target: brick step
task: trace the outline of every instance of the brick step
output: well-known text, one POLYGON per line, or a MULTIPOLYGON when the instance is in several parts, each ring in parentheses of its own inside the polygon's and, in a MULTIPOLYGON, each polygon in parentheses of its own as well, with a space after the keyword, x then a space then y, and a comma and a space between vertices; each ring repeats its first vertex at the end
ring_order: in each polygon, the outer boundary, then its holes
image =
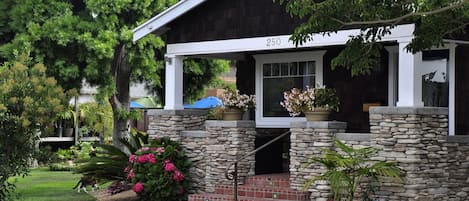
MULTIPOLYGON (((309 199, 309 192, 299 191, 291 189, 288 187, 261 187, 261 186, 246 184, 248 185, 242 185, 238 186, 238 195, 241 196, 260 198, 269 199, 281 199, 295 201, 301 201, 309 199)), ((214 187, 217 194, 233 195, 233 186, 223 185, 218 185, 214 187)))
POLYGON ((252 176, 246 178, 245 183, 247 185, 259 186, 266 187, 290 187, 289 177, 289 173, 281 173, 279 174, 268 174, 252 176))
MULTIPOLYGON (((188 201, 234 201, 233 196, 233 195, 212 194, 211 194, 191 194, 193 195, 189 195, 189 197, 188 201)), ((290 201, 292 200, 278 199, 258 198, 253 197, 239 196, 238 196, 238 201, 290 201)))

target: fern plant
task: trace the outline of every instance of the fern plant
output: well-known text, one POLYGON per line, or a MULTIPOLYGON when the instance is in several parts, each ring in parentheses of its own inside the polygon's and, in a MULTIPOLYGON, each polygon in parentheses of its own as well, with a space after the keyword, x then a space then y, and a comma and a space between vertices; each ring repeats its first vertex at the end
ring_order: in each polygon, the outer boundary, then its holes
POLYGON ((305 189, 309 188, 313 184, 318 181, 327 181, 330 186, 331 192, 331 199, 335 201, 345 200, 352 201, 356 198, 358 189, 362 187, 361 199, 365 201, 371 200, 370 196, 379 188, 380 183, 380 179, 387 177, 396 179, 398 181, 402 181, 402 171, 397 167, 396 163, 383 161, 375 162, 370 159, 373 156, 377 154, 378 149, 372 147, 356 148, 350 147, 336 139, 335 143, 337 151, 334 150, 324 149, 325 154, 321 157, 316 157, 310 158, 307 165, 310 166, 318 163, 326 167, 326 172, 307 181, 305 185, 305 189))
POLYGON ((146 144, 148 144, 148 135, 144 132, 135 130, 131 130, 131 134, 129 139, 122 138, 118 140, 126 147, 127 151, 123 151, 117 147, 107 144, 100 144, 96 145, 96 151, 91 154, 91 157, 78 162, 79 164, 75 172, 85 175, 89 175, 102 180, 109 181, 121 181, 126 180, 127 176, 124 170, 128 165, 128 159, 130 155, 135 153, 138 149, 142 148, 146 144))

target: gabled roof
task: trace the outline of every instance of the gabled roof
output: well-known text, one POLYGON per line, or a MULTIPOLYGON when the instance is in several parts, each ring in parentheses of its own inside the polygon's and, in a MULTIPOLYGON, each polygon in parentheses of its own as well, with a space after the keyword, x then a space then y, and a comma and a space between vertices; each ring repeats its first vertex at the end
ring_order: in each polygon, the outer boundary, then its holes
POLYGON ((182 0, 164 11, 156 16, 147 21, 133 30, 133 41, 136 41, 153 32, 160 31, 169 23, 201 4, 208 0, 182 0))

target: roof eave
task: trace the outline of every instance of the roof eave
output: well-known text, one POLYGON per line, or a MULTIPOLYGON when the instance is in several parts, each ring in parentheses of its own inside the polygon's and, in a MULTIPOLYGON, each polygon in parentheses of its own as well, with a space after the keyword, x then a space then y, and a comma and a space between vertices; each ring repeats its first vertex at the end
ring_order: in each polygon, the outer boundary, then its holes
POLYGON ((177 18, 186 13, 197 6, 203 3, 208 0, 182 0, 149 20, 144 23, 133 30, 133 40, 134 42, 155 31, 160 29, 177 18))

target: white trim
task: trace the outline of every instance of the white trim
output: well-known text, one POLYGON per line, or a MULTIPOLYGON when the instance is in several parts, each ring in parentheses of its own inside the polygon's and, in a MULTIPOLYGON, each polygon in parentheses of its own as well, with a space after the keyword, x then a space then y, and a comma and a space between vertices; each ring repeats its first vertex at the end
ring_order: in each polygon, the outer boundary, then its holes
POLYGON ((455 108, 455 103, 456 105, 455 98, 455 92, 456 94, 455 88, 456 82, 455 69, 456 71, 455 64, 455 50, 457 45, 453 43, 452 44, 448 44, 444 45, 449 49, 449 100, 448 104, 449 115, 448 119, 449 123, 448 127, 449 131, 449 136, 454 136, 455 134, 456 126, 455 121, 456 123, 455 108))
POLYGON ((178 17, 184 14, 202 3, 203 3, 207 0, 182 0, 154 17, 144 23, 133 30, 133 40, 134 42, 155 31, 163 27, 167 24, 174 20, 178 17))
POLYGON ((263 108, 262 104, 263 100, 263 90, 262 67, 264 63, 277 63, 284 62, 307 61, 316 61, 316 68, 315 82, 319 85, 323 85, 323 57, 326 52, 324 49, 319 51, 296 52, 288 53, 282 53, 268 54, 254 55, 256 62, 255 80, 256 103, 256 127, 263 128, 289 128, 290 122, 294 122, 305 121, 306 119, 302 117, 263 117, 263 108))
POLYGON ((469 41, 457 40, 447 39, 442 40, 446 43, 455 44, 463 44, 468 45, 469 43, 469 41))
POLYGON ((398 46, 386 46, 385 49, 387 50, 388 54, 388 106, 396 106, 397 96, 397 88, 396 84, 397 76, 397 72, 398 66, 397 68, 398 60, 398 46))
MULTIPOLYGON (((167 44, 167 53, 177 55, 191 55, 212 54, 225 53, 270 50, 275 49, 277 50, 297 48, 294 43, 290 39, 291 35, 282 35, 278 36, 273 36, 249 38, 222 40, 198 42, 181 43, 171 44, 167 44)), ((314 34, 313 36, 314 40, 310 41, 298 46, 299 48, 308 47, 320 47, 336 45, 344 45, 349 40, 351 35, 355 35, 360 33, 360 29, 354 29, 350 30, 342 30, 335 33, 331 33, 330 35, 314 34)), ((414 28, 414 24, 409 24, 405 25, 399 25, 392 29, 390 34, 383 37, 381 41, 395 41, 404 38, 411 38, 413 33, 414 28)))
POLYGON ((184 58, 183 56, 169 55, 165 55, 166 66, 165 67, 165 103, 164 110, 177 110, 184 109, 183 104, 183 62, 184 58))
POLYGON ((420 73, 418 73, 419 69, 418 67, 421 66, 422 60, 422 53, 418 52, 414 54, 406 50, 406 46, 410 43, 412 38, 404 38, 398 41, 399 44, 398 49, 399 53, 398 70, 398 100, 396 104, 397 107, 423 107, 424 105, 422 98, 422 81, 420 73))

